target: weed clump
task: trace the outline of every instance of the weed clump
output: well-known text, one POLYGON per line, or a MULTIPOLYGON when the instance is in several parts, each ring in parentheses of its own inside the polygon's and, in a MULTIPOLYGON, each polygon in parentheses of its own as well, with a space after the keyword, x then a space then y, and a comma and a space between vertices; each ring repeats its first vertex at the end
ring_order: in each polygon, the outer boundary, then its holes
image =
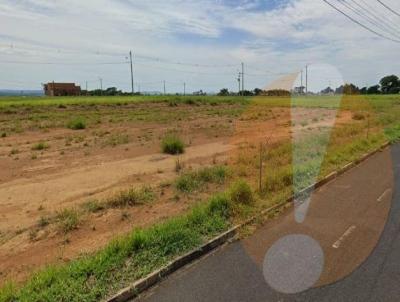
POLYGON ((97 200, 89 200, 89 201, 82 204, 82 206, 87 212, 94 213, 104 210, 105 208, 104 204, 103 204, 97 200))
POLYGON ((254 202, 254 198, 253 193, 250 186, 246 181, 242 180, 239 180, 233 184, 232 185, 229 191, 230 198, 234 204, 250 204, 254 202))
POLYGON ((67 233, 73 230, 77 229, 80 222, 80 216, 77 210, 73 209, 64 209, 56 215, 56 220, 58 224, 59 228, 63 233, 67 233))
POLYGON ((178 136, 170 134, 164 137, 161 143, 162 152, 164 153, 173 155, 185 153, 184 152, 185 147, 183 142, 178 136))
POLYGON ((47 149, 50 147, 47 143, 43 142, 40 142, 38 143, 34 145, 33 145, 31 149, 34 150, 39 151, 47 149))
POLYGON ((68 123, 67 127, 73 130, 81 130, 86 128, 86 123, 84 119, 80 118, 74 118, 68 123))
POLYGON ((177 190, 187 193, 197 190, 201 188, 208 183, 222 184, 225 180, 227 176, 228 172, 226 167, 222 166, 218 166, 214 167, 209 167, 201 169, 197 171, 185 173, 178 177, 175 183, 177 190))
POLYGON ((133 188, 126 191, 122 191, 118 194, 113 197, 109 198, 106 202, 107 205, 112 208, 124 207, 137 205, 152 201, 154 199, 155 195, 153 191, 150 187, 142 187, 144 188, 137 189, 133 188))
POLYGON ((357 112, 353 114, 352 117, 354 120, 363 120, 365 119, 365 115, 361 113, 357 112))

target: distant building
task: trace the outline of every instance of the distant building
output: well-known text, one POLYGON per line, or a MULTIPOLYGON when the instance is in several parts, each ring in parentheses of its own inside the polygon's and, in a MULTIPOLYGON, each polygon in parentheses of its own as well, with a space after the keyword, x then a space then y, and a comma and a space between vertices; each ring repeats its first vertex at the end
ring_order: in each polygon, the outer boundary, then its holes
POLYGON ((44 86, 44 91, 45 95, 50 96, 77 96, 81 94, 81 90, 80 86, 77 86, 73 83, 58 83, 53 82, 42 85, 44 86))
POLYGON ((305 88, 307 87, 301 86, 297 87, 295 87, 292 92, 295 94, 305 94, 305 88))

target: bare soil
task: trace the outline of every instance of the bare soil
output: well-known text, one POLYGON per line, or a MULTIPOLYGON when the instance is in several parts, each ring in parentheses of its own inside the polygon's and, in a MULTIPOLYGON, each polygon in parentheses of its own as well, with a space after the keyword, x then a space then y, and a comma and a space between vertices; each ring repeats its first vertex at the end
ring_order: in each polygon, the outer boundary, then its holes
MULTIPOLYGON (((83 254, 93 252, 106 245, 111 239, 128 232, 136 227, 146 226, 181 213, 206 197, 213 189, 191 195, 177 195, 171 183, 177 177, 176 166, 177 156, 160 154, 160 139, 169 131, 177 132, 187 144, 186 153, 178 157, 186 169, 195 169, 201 166, 226 163, 232 153, 241 142, 272 138, 277 141, 289 138, 292 132, 290 108, 271 108, 260 113, 259 109, 248 108, 239 116, 231 117, 229 105, 217 105, 223 114, 206 114, 201 110, 187 104, 178 108, 165 106, 161 109, 167 111, 181 110, 186 118, 179 120, 161 121, 135 121, 94 125, 82 130, 73 130, 62 127, 27 130, 0 138, 0 284, 8 279, 23 280, 33 271, 45 265, 64 262, 83 254), (64 208, 78 208, 90 199, 102 200, 124 189, 143 185, 151 185, 157 194, 156 201, 148 204, 121 209, 110 209, 96 213, 91 213, 79 224, 79 228, 67 234, 63 234, 51 227, 37 228, 39 218, 53 215, 64 208), (42 150, 32 150, 41 141, 49 147, 42 150)), ((293 126, 306 132, 314 131, 329 124, 332 117, 327 109, 304 109, 299 115, 307 122, 293 126)), ((351 112, 342 112, 336 122, 345 123, 351 120, 351 112)), ((160 105, 148 104, 149 108, 160 105)))

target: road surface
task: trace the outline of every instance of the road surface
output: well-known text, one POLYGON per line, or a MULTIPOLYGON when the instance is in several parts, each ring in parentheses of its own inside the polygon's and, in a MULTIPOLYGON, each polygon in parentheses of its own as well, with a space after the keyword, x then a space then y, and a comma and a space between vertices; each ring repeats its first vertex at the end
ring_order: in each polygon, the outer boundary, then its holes
MULTIPOLYGON (((265 224, 250 237, 226 246, 172 275, 157 286, 138 297, 135 301, 147 302, 180 301, 281 301, 352 301, 400 301, 400 144, 378 153, 360 165, 314 192, 309 211, 304 223, 295 222, 293 210, 265 224), (285 294, 277 290, 273 282, 266 281, 264 260, 268 251, 279 239, 292 234, 301 234, 309 236, 318 242, 323 252, 323 269, 317 282, 310 288, 298 293, 285 294)), ((306 280, 312 268, 299 264, 299 270, 306 280)))

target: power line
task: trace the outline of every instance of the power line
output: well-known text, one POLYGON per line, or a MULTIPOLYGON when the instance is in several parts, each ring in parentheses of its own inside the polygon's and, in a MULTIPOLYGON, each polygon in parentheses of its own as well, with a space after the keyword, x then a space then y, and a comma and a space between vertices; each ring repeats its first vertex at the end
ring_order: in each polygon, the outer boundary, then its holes
POLYGON ((397 37, 398 38, 400 38, 399 33, 399 29, 393 26, 380 16, 376 14, 371 11, 372 9, 368 4, 363 1, 366 7, 363 6, 357 2, 353 0, 349 0, 354 3, 358 8, 354 7, 353 5, 349 3, 344 0, 341 0, 340 3, 347 8, 374 26, 375 26, 385 32, 388 31, 393 35, 397 37))
POLYGON ((381 1, 382 0, 377 0, 378 4, 379 3, 393 13, 398 16, 400 16, 400 13, 399 13, 390 7, 386 4, 381 1))
POLYGON ((5 60, 7 61, 0 61, 0 63, 7 64, 22 64, 41 65, 118 65, 127 64, 130 62, 46 62, 40 61, 42 62, 26 61, 9 61, 5 60))
POLYGON ((395 39, 387 36, 376 31, 377 30, 372 29, 366 25, 365 25, 359 21, 349 15, 331 3, 327 0, 322 0, 334 9, 352 21, 352 22, 357 24, 367 30, 382 38, 398 43, 400 43, 400 40, 395 39))

